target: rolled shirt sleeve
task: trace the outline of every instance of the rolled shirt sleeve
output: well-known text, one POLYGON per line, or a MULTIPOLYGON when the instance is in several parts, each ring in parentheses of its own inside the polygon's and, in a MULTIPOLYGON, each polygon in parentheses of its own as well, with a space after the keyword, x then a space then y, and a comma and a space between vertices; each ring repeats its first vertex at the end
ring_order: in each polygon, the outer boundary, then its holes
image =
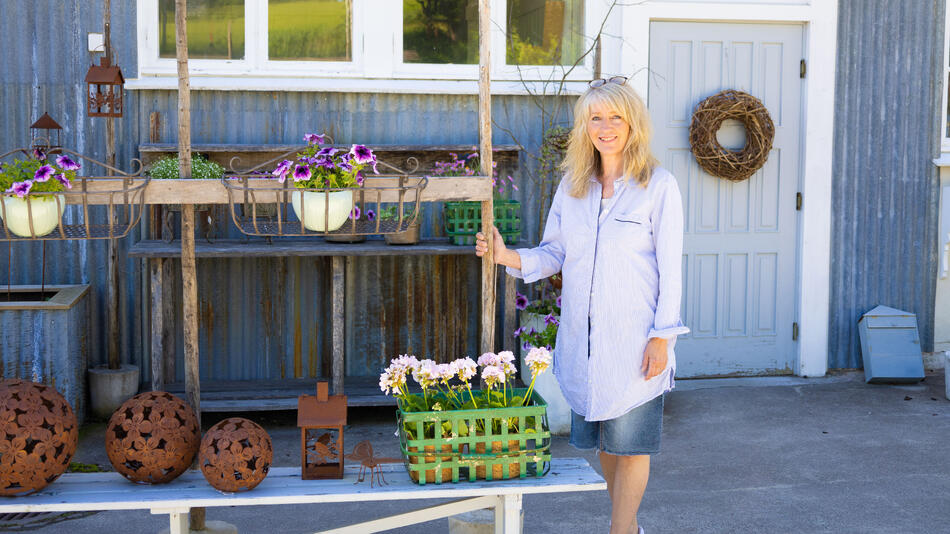
POLYGON ((658 338, 673 339, 678 335, 686 334, 690 331, 682 322, 680 316, 680 307, 682 291, 682 258, 684 225, 682 199, 676 180, 668 179, 664 185, 651 214, 654 231, 653 235, 659 279, 659 290, 653 328, 649 331, 648 338, 658 338))
POLYGON ((532 248, 517 249, 521 262, 521 269, 506 267, 506 272, 511 276, 524 279, 525 283, 530 283, 553 275, 561 271, 565 255, 565 248, 561 226, 561 210, 563 202, 563 181, 555 193, 545 226, 542 240, 538 247, 532 248))

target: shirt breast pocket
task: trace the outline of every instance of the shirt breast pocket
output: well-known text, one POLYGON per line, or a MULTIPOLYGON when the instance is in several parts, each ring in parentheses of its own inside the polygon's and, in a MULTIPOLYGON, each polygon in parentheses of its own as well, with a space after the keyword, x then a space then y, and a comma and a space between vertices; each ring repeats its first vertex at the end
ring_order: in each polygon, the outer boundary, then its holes
POLYGON ((652 227, 648 216, 635 212, 619 214, 613 218, 624 233, 636 234, 641 233, 652 234, 652 227))

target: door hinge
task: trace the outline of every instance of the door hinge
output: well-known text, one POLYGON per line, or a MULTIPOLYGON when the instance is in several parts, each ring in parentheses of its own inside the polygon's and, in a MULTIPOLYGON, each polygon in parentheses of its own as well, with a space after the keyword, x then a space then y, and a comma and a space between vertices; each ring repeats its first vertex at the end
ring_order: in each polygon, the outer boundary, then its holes
POLYGON ((806 60, 801 58, 800 63, 800 78, 804 79, 806 76, 807 67, 806 66, 806 60))
POLYGON ((797 341, 799 336, 799 326, 797 322, 793 322, 792 329, 792 339, 793 341, 797 341))
POLYGON ((801 192, 797 192, 796 195, 796 210, 799 211, 802 209, 803 201, 803 197, 801 192))

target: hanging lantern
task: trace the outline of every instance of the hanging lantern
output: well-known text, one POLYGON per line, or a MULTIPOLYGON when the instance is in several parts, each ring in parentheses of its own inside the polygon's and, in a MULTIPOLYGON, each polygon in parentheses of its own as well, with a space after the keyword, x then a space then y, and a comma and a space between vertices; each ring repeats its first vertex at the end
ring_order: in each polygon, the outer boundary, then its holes
POLYGON ((122 117, 123 111, 123 90, 124 79, 119 66, 111 66, 111 59, 107 56, 100 59, 100 66, 92 65, 86 74, 85 81, 88 87, 87 94, 87 115, 93 117, 122 117))
POLYGON ((31 148, 41 148, 46 150, 60 147, 60 134, 62 127, 45 112, 40 118, 30 126, 31 134, 31 148))

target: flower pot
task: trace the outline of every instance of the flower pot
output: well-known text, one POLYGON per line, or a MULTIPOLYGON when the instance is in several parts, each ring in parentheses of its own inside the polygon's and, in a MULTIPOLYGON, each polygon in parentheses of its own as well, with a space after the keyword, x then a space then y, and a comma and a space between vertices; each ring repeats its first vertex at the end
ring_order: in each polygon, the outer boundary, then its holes
POLYGON ((418 221, 408 226, 407 230, 402 232, 384 235, 385 240, 388 245, 407 245, 418 244, 420 237, 420 224, 418 221))
POLYGON ((304 227, 308 230, 320 232, 337 230, 345 223, 353 207, 353 194, 351 190, 326 192, 296 191, 291 194, 294 212, 303 223, 304 227))
MULTIPOLYGON (((63 195, 35 195, 24 198, 13 196, 2 196, 5 214, 4 223, 10 232, 21 237, 41 237, 50 233, 59 225, 65 206, 63 195), (32 217, 32 232, 29 224, 32 217)), ((4 217, 4 212, 0 211, 0 218, 4 217)))
POLYGON ((105 367, 88 368, 91 412, 99 419, 108 420, 116 409, 138 392, 140 372, 138 366, 124 364, 118 369, 109 369, 105 367))
MULTIPOLYGON (((565 398, 555 377, 552 372, 545 372, 538 377, 535 383, 535 390, 547 401, 547 410, 548 420, 552 434, 561 435, 566 435, 570 434, 571 418, 571 412, 570 407, 565 398)), ((545 315, 522 311, 520 326, 526 329, 533 328, 538 331, 544 330, 547 326, 544 321, 545 315)), ((523 360, 527 355, 527 350, 521 350, 521 369, 529 369, 523 360)))
MULTIPOLYGON (((414 464, 421 463, 428 464, 436 461, 435 455, 426 455, 421 458, 419 456, 409 455, 409 461, 414 464)), ((425 483, 432 483, 436 482, 436 469, 429 469, 424 471, 425 479, 425 483)), ((441 482, 447 482, 452 481, 452 468, 441 468, 441 482)), ((418 471, 410 471, 410 476, 414 482, 419 482, 420 476, 418 471)), ((424 453, 435 452, 435 445, 424 445, 424 453)), ((442 444, 441 449, 442 452, 452 452, 452 447, 448 444, 442 444)), ((441 460, 447 462, 452 460, 453 456, 441 456, 441 460)), ((418 452, 418 447, 408 447, 409 452, 418 452)))
MULTIPOLYGON (((504 465, 496 464, 491 466, 492 480, 515 478, 520 476, 520 464, 516 462, 507 463, 507 473, 504 465)), ((487 462, 478 462, 476 465, 476 479, 487 479, 487 462)), ((491 452, 498 456, 503 452, 503 441, 491 441, 491 452)), ((518 440, 509 440, 507 453, 515 453, 520 451, 520 445, 518 440)), ((477 454, 486 454, 486 442, 477 442, 475 448, 477 454)))

